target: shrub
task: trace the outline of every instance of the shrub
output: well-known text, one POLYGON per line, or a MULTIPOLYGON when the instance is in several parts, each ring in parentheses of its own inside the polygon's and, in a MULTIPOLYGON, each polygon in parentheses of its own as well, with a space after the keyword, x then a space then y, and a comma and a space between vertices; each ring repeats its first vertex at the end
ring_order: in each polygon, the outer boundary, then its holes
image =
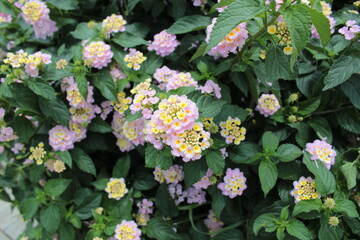
POLYGON ((220 2, 201 0, 129 0, 113 1, 82 0, 44 1, 37 0, 13 1, 0 1, 1 60, 0 107, 0 150, 3 169, 0 179, 0 198, 19 208, 28 225, 21 239, 86 239, 90 240, 125 239, 303 239, 357 239, 360 235, 358 179, 360 119, 360 86, 359 1, 334 10, 326 1, 224 0, 220 2))

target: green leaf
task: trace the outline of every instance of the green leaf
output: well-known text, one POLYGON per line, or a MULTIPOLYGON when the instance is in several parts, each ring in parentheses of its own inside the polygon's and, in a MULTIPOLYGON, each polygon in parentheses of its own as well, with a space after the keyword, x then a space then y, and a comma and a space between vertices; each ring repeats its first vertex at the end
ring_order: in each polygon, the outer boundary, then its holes
POLYGON ((206 155, 206 160, 207 164, 214 174, 222 174, 225 166, 225 160, 222 156, 220 152, 216 151, 209 150, 206 155))
POLYGON ((336 184, 335 179, 333 175, 324 165, 321 161, 316 160, 317 162, 316 164, 314 160, 310 160, 309 153, 305 152, 303 156, 304 156, 303 161, 310 172, 312 172, 315 176, 315 180, 316 188, 319 193, 324 196, 328 194, 330 194, 334 192, 336 188, 336 184))
POLYGON ((323 46, 325 46, 329 43, 331 34, 330 25, 329 19, 323 14, 314 9, 308 8, 309 12, 310 12, 311 20, 317 31, 320 37, 321 43, 322 41, 323 46))
POLYGON ((58 178, 60 179, 52 179, 46 182, 44 189, 45 194, 49 196, 58 196, 64 192, 70 184, 73 181, 70 179, 62 179, 58 178))
POLYGON ((351 132, 358 134, 360 134, 360 118, 358 112, 353 109, 345 109, 336 113, 337 120, 340 126, 345 129, 351 132))
POLYGON ((294 160, 300 156, 302 155, 302 151, 296 146, 292 144, 283 144, 277 149, 277 153, 276 157, 279 158, 280 161, 285 162, 289 162, 294 160))
POLYGON ((275 164, 270 160, 264 160, 260 162, 259 169, 259 176, 261 184, 261 187, 263 191, 265 196, 266 196, 271 189, 275 186, 278 175, 278 172, 275 164))
POLYGON ((205 51, 207 47, 208 44, 204 43, 203 42, 200 46, 200 47, 197 48, 197 50, 191 58, 190 61, 191 62, 195 60, 197 58, 204 55, 206 53, 205 51))
POLYGON ((310 38, 311 19, 310 14, 308 10, 308 6, 301 4, 297 4, 288 6, 283 14, 284 20, 290 32, 291 38, 291 43, 294 48, 299 52, 305 47, 310 38))
POLYGON ((298 109, 299 107, 298 113, 305 116, 306 115, 308 115, 313 112, 318 108, 320 104, 321 98, 312 98, 302 102, 301 101, 298 105, 298 109))
POLYGON ((253 163, 257 161, 262 155, 260 152, 260 147, 256 144, 249 142, 244 142, 239 145, 235 147, 234 152, 230 152, 229 156, 230 160, 236 163, 252 164, 253 163))
POLYGON ((221 111, 221 107, 226 103, 226 101, 220 100, 214 100, 212 97, 208 96, 201 96, 196 102, 196 104, 199 110, 199 112, 201 116, 206 118, 209 117, 215 117, 221 111))
POLYGON ((128 48, 137 47, 135 46, 144 45, 150 44, 149 43, 139 36, 137 35, 126 32, 121 33, 117 34, 112 38, 112 41, 118 44, 123 47, 128 48))
POLYGON ((83 150, 79 148, 76 148, 72 150, 70 152, 73 159, 79 168, 85 172, 89 173, 95 176, 96 176, 96 169, 94 164, 92 160, 83 150))
POLYGON ((153 217, 147 224, 147 228, 148 226, 146 233, 148 237, 157 239, 158 240, 181 240, 182 238, 175 232, 174 231, 172 225, 165 221, 159 217, 153 217))
POLYGON ((343 55, 341 56, 335 60, 328 73, 324 80, 325 85, 323 89, 323 91, 327 90, 331 88, 335 87, 349 79, 351 75, 360 71, 360 57, 352 55, 343 55))
POLYGON ((322 201, 319 199, 311 199, 307 200, 304 200, 297 203, 296 204, 293 211, 292 215, 295 216, 301 213, 308 213, 312 211, 315 211, 320 212, 320 211, 322 207, 322 201))
POLYGON ((288 219, 289 215, 289 205, 285 207, 281 210, 280 216, 280 220, 286 221, 288 219))
POLYGON ((131 122, 142 117, 142 113, 143 112, 139 111, 134 114, 133 115, 129 109, 125 114, 126 114, 125 119, 127 122, 131 122))
POLYGON ((141 0, 129 0, 127 1, 128 3, 128 11, 131 12, 140 1, 141 3, 141 0))
POLYGON ((268 131, 264 133, 262 137, 262 144, 264 149, 267 149, 271 151, 275 151, 278 148, 279 144, 279 139, 276 135, 271 132, 268 131))
POLYGON ((43 81, 38 79, 29 79, 27 83, 30 89, 36 94, 45 98, 49 100, 56 100, 55 92, 53 88, 53 87, 50 86, 49 83, 43 81))
POLYGON ((321 139, 326 138, 329 143, 331 143, 333 138, 330 125, 329 125, 327 120, 324 118, 318 117, 314 117, 309 124, 314 130, 319 138, 321 139))
POLYGON ((47 3, 49 3, 60 9, 67 10, 73 10, 77 8, 78 2, 77 0, 60 0, 62 1, 56 0, 48 0, 47 3))
POLYGON ((112 177, 119 178, 123 178, 125 179, 128 174, 130 168, 131 162, 130 156, 128 154, 123 157, 119 159, 118 160, 113 168, 112 175, 112 177))
POLYGON ((276 219, 275 215, 269 213, 261 215, 255 219, 253 226, 253 231, 255 235, 257 235, 260 229, 264 227, 266 232, 271 232, 276 230, 276 225, 275 221, 276 219))
POLYGON ((96 36, 96 31, 94 29, 88 28, 88 24, 86 23, 81 23, 79 24, 78 24, 75 31, 70 32, 70 33, 74 38, 83 40, 87 40, 92 38, 96 36))
POLYGON ((211 18, 206 16, 198 15, 192 15, 190 16, 185 16, 179 19, 174 23, 172 24, 170 28, 166 30, 167 33, 176 34, 182 34, 203 29, 207 29, 206 28, 211 22, 211 18))
POLYGON ((155 203, 157 208, 160 212, 163 217, 173 217, 177 215, 178 215, 178 209, 174 201, 171 197, 169 192, 167 188, 167 184, 163 184, 165 183, 161 184, 157 191, 156 195, 156 199, 155 203))
POLYGON ((46 230, 48 232, 51 234, 52 234, 56 233, 61 221, 61 216, 59 207, 53 204, 43 209, 42 209, 40 213, 40 220, 41 224, 46 230))
POLYGON ((360 76, 359 74, 355 74, 357 75, 354 75, 347 81, 341 85, 341 88, 344 94, 349 98, 351 103, 358 109, 360 109, 360 97, 359 99, 360 93, 360 76))
POLYGON ((60 157, 61 160, 65 163, 71 168, 72 168, 72 158, 69 152, 67 151, 57 151, 55 154, 55 155, 60 157))
POLYGON ((27 143, 31 137, 35 134, 36 130, 32 122, 23 116, 17 116, 14 120, 13 125, 14 123, 14 129, 17 134, 22 142, 27 143))
POLYGON ((303 240, 307 240, 312 239, 312 235, 311 234, 305 225, 300 221, 295 219, 291 219, 286 227, 287 232, 291 235, 299 239, 303 240))
POLYGON ((293 74, 290 68, 290 64, 289 57, 284 54, 283 50, 276 46, 272 45, 271 45, 266 57, 265 64, 265 69, 267 77, 267 81, 269 82, 273 82, 279 79, 283 79, 288 80, 295 79, 295 74, 293 74))
POLYGON ((97 189, 103 191, 107 186, 108 181, 109 183, 109 178, 100 178, 102 179, 98 179, 97 181, 91 183, 91 185, 92 185, 97 189))
POLYGON ((81 73, 75 74, 75 82, 77 83, 78 89, 82 97, 86 100, 88 95, 88 83, 86 77, 86 73, 82 72, 84 73, 81 73))
POLYGON ((75 240, 75 233, 74 229, 71 225, 66 223, 62 223, 59 227, 59 233, 60 239, 73 240, 75 240))
POLYGON ((154 53, 152 53, 148 55, 146 60, 144 62, 141 67, 141 69, 144 69, 145 73, 151 75, 155 73, 156 69, 161 67, 163 63, 163 58, 158 56, 154 53))
POLYGON ((145 166, 149 168, 154 168, 156 165, 156 158, 158 150, 154 148, 154 146, 150 144, 148 144, 145 150, 145 166))
POLYGON ((64 126, 68 126, 68 123, 70 119, 70 116, 69 111, 67 107, 61 100, 57 99, 54 101, 47 100, 42 98, 39 102, 39 105, 42 112, 46 115, 50 117, 55 121, 60 124, 64 126))
POLYGON ((175 18, 173 19, 177 19, 183 16, 186 10, 186 0, 170 0, 172 6, 171 11, 171 15, 175 18))
POLYGON ((102 199, 102 194, 100 193, 93 193, 89 195, 85 197, 85 198, 81 204, 76 212, 77 215, 82 219, 86 219, 92 216, 92 211, 99 207, 102 199))
POLYGON ((354 167, 354 163, 346 162, 345 164, 341 166, 341 171, 346 179, 347 183, 347 186, 349 190, 354 187, 356 186, 357 169, 355 165, 354 167))
POLYGON ((94 84, 100 91, 105 98, 111 101, 115 101, 116 102, 118 101, 117 97, 117 93, 116 88, 114 81, 111 76, 109 72, 102 71, 94 75, 94 84))
POLYGON ((149 190, 153 188, 159 184, 154 180, 154 176, 150 173, 143 171, 137 171, 136 170, 134 179, 135 177, 134 186, 133 184, 134 189, 141 190, 139 191, 149 190))
POLYGON ((355 218, 359 218, 359 214, 357 208, 353 202, 347 199, 338 199, 340 200, 335 200, 336 203, 334 209, 333 207, 333 211, 340 212, 347 215, 349 217, 355 218))
POLYGON ((99 117, 96 117, 96 118, 92 120, 88 127, 89 130, 94 132, 103 133, 109 133, 113 132, 113 130, 109 123, 108 123, 99 117))
POLYGON ((206 47, 205 52, 207 52, 214 47, 233 29, 242 22, 255 18, 256 16, 265 11, 265 8, 259 4, 259 2, 252 0, 237 0, 230 4, 219 16, 211 32, 209 43, 206 47))
POLYGON ((199 160, 195 161, 190 161, 185 163, 184 166, 184 173, 185 187, 187 188, 191 186, 195 183, 199 181, 201 178, 205 176, 207 169, 208 169, 206 164, 205 161, 199 160))
POLYGON ((37 198, 33 197, 31 198, 27 198, 21 202, 20 207, 20 211, 25 221, 30 220, 36 213, 39 207, 41 202, 37 198))
POLYGON ((212 198, 211 205, 211 207, 214 212, 216 216, 220 217, 221 213, 223 210, 226 204, 226 198, 218 188, 214 186, 212 186, 208 188, 208 191, 212 198))
POLYGON ((32 92, 29 88, 22 84, 17 83, 13 83, 9 86, 8 86, 11 92, 12 97, 11 98, 7 98, 8 103, 9 102, 16 107, 23 110, 29 111, 35 113, 40 114, 40 112, 38 104, 38 96, 32 92))

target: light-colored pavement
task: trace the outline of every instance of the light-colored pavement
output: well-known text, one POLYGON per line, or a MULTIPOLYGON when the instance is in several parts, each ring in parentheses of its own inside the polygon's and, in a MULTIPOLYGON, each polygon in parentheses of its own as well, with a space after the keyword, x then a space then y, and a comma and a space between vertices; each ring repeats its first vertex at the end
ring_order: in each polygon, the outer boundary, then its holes
POLYGON ((11 209, 11 204, 0 200, 0 240, 16 240, 21 233, 25 230, 26 225, 23 220, 23 219, 17 209, 11 209))

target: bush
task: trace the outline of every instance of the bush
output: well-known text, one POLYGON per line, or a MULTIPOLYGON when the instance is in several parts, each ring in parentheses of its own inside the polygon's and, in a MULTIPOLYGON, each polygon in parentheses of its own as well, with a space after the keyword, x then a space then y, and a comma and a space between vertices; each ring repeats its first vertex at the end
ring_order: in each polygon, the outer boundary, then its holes
POLYGON ((220 2, 203 0, 123 0, 119 1, 75 0, 0 1, 1 60, 0 107, 0 148, 3 170, 0 176, 0 198, 18 207, 28 225, 21 239, 86 239, 90 240, 125 239, 286 239, 358 239, 360 235, 358 179, 360 119, 360 84, 359 1, 332 12, 330 4, 323 1, 224 0, 220 2))

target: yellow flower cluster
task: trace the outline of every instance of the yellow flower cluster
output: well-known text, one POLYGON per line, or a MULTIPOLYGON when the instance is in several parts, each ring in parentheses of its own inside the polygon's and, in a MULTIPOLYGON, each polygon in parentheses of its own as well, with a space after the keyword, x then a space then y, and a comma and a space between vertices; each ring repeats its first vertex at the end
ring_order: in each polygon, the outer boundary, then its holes
POLYGON ((39 2, 35 1, 30 1, 26 3, 25 4, 22 9, 23 15, 24 13, 24 18, 30 21, 31 22, 36 22, 42 17, 41 12, 42 14, 42 6, 40 6, 39 2))
POLYGON ((320 2, 322 9, 322 13, 326 16, 328 16, 332 14, 331 7, 329 4, 324 1, 322 1, 320 2))
POLYGON ((64 69, 67 65, 68 64, 67 60, 63 59, 61 59, 57 61, 56 65, 56 69, 64 69))
POLYGON ((7 53, 7 58, 3 60, 4 63, 9 64, 14 68, 18 68, 22 65, 28 62, 27 55, 28 57, 28 53, 25 52, 21 50, 16 53, 17 54, 11 53, 7 53))
POLYGON ((121 114, 125 112, 129 107, 130 102, 131 104, 132 99, 130 97, 126 97, 126 94, 124 92, 120 92, 117 94, 118 102, 112 101, 111 100, 111 104, 114 108, 114 110, 121 114))
POLYGON ((140 64, 146 60, 147 59, 143 54, 143 53, 134 49, 130 49, 130 53, 125 56, 124 60, 127 64, 128 69, 129 68, 133 68, 135 70, 139 70, 140 68, 140 64))
POLYGON ((46 152, 43 147, 44 147, 44 145, 41 141, 36 148, 32 147, 30 149, 31 154, 28 159, 35 160, 38 165, 42 164, 43 163, 43 159, 46 153, 46 152))
POLYGON ((234 142, 234 144, 239 145, 245 138, 246 130, 244 127, 240 127, 241 123, 240 119, 238 118, 234 118, 234 119, 229 116, 227 120, 225 122, 221 122, 220 125, 221 129, 220 134, 226 139, 226 143, 230 144, 230 143, 234 142))
POLYGON ((291 193, 291 195, 295 197, 295 202, 297 202, 303 200, 315 199, 320 197, 319 193, 316 190, 316 185, 313 179, 301 177, 299 180, 294 182, 294 188, 291 193))
POLYGON ((64 162, 63 162, 60 160, 55 160, 55 162, 53 164, 54 171, 57 173, 60 173, 66 170, 66 168, 64 162))
POLYGON ((107 186, 104 190, 108 193, 108 197, 111 198, 118 200, 120 200, 128 191, 128 189, 126 187, 125 182, 123 178, 110 178, 110 180, 107 184, 107 186))
POLYGON ((123 26, 127 23, 126 22, 121 15, 112 14, 112 15, 103 20, 102 26, 105 33, 117 32, 122 31, 120 32, 125 31, 125 27, 123 26))

